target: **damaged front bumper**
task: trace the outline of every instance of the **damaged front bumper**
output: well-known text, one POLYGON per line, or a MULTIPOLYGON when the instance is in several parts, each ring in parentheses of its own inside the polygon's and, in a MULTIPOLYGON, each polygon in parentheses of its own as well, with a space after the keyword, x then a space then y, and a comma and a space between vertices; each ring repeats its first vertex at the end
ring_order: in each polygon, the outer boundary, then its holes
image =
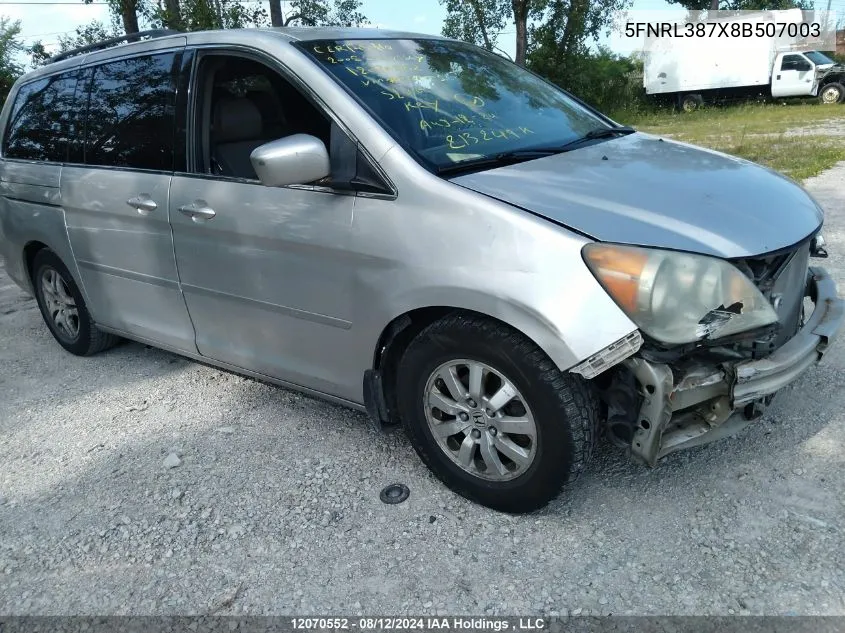
POLYGON ((675 451, 711 442, 736 432, 761 414, 775 392, 792 382, 811 366, 819 361, 838 332, 845 317, 845 302, 838 297, 835 282, 823 268, 810 268, 806 294, 814 303, 814 310, 797 334, 764 359, 727 362, 714 367, 697 366, 676 377, 670 365, 648 361, 638 354, 621 362, 636 378, 642 401, 631 444, 632 454, 652 466, 662 457, 675 451))

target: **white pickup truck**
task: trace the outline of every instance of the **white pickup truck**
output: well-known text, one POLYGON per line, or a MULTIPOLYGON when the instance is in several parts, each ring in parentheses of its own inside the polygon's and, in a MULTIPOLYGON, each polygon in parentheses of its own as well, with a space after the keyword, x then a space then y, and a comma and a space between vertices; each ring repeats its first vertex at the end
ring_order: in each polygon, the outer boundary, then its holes
MULTIPOLYGON (((713 40, 702 38, 671 38, 665 37, 653 42, 645 57, 643 82, 647 94, 671 100, 678 108, 686 111, 693 110, 706 101, 718 101, 741 97, 771 97, 775 98, 816 96, 825 105, 845 102, 845 68, 819 51, 782 50, 783 43, 771 38, 723 39, 715 46, 713 40)), ((784 19, 777 14, 793 14, 794 10, 769 12, 776 19, 784 19)))

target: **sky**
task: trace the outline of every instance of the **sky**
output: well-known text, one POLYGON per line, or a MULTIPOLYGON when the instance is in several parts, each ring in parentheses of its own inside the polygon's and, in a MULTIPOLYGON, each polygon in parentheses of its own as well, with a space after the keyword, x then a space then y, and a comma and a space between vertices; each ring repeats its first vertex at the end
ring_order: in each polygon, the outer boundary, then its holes
MULTIPOLYGON (((28 45, 40 39, 50 51, 57 45, 59 36, 73 33, 75 28, 96 19, 108 23, 110 19, 107 6, 103 0, 96 0, 88 6, 78 0, 0 0, 0 16, 22 21, 22 39, 28 45)), ((437 0, 363 0, 363 11, 374 25, 379 27, 439 35, 446 12, 437 0)), ((677 5, 670 5, 664 0, 634 0, 633 10, 651 10, 664 9, 678 11, 677 5)), ((515 48, 513 27, 509 25, 500 36, 499 44, 503 51, 512 56, 515 48)), ((845 13, 845 0, 830 0, 832 9, 845 13)), ((827 0, 817 0, 817 8, 826 8, 827 0)), ((607 44, 614 45, 614 39, 603 38, 607 44)))

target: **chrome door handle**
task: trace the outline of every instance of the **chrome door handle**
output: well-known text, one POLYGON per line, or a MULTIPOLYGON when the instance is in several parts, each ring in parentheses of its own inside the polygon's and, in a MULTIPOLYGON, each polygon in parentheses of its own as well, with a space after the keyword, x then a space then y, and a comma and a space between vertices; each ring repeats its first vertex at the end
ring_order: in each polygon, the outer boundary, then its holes
POLYGON ((140 194, 140 195, 133 197, 126 201, 128 205, 134 208, 142 215, 147 215, 157 208, 157 204, 146 194, 140 194))
POLYGON ((216 213, 214 210, 207 206, 204 201, 195 201, 197 202, 182 206, 178 209, 182 214, 192 218, 195 222, 197 221, 208 220, 215 217, 216 213))

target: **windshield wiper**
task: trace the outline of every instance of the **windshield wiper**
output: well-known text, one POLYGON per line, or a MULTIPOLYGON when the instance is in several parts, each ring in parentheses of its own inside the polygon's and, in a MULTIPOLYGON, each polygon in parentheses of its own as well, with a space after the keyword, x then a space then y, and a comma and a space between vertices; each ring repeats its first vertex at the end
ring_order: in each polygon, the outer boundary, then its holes
POLYGON ((537 149, 523 149, 504 152, 489 156, 461 161, 450 165, 439 167, 436 172, 438 175, 453 174, 462 172, 508 165, 530 160, 558 153, 558 148, 539 148, 537 149))
POLYGON ((568 151, 587 141, 595 140, 613 137, 619 135, 627 135, 637 132, 633 128, 625 126, 602 128, 597 128, 589 131, 581 137, 573 140, 557 148, 559 152, 563 152, 568 151))
POLYGON ((503 166, 561 153, 568 151, 585 142, 620 135, 626 135, 636 132, 633 128, 622 126, 609 128, 597 128, 589 131, 583 136, 559 146, 528 148, 504 152, 489 156, 466 160, 437 168, 437 175, 454 174, 462 172, 503 166))

